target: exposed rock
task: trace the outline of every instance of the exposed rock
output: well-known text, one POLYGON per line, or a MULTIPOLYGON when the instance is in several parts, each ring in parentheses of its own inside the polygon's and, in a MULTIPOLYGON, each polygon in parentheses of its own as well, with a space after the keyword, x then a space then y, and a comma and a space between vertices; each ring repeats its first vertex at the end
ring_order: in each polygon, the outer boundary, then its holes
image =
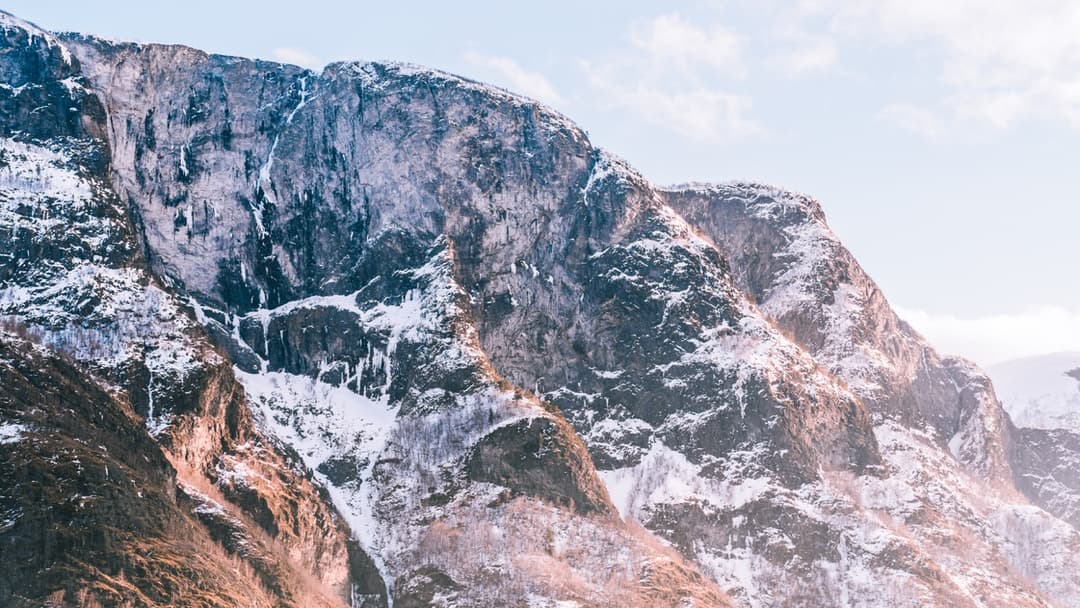
POLYGON ((34 345, 0 332, 0 419, 5 427, 14 423, 24 430, 13 440, 0 442, 0 604, 7 606, 41 606, 51 601, 64 606, 281 606, 337 606, 341 603, 297 577, 280 555, 262 554, 254 568, 246 556, 235 557, 215 543, 211 532, 196 521, 175 494, 176 473, 128 404, 115 398, 81 369, 34 345), (260 575, 259 567, 276 574, 270 578, 260 575))
POLYGON ((461 606, 456 600, 460 586, 438 568, 426 565, 411 572, 397 581, 395 585, 394 594, 396 598, 395 605, 401 608, 447 608, 461 606))
POLYGON ((737 183, 721 185, 692 185, 677 187, 665 193, 665 200, 691 223, 701 228, 731 263, 736 281, 760 308, 862 399, 873 414, 900 420, 911 427, 933 426, 944 446, 977 428, 989 427, 983 444, 956 455, 975 471, 995 481, 1010 479, 1005 414, 991 391, 985 374, 965 362, 941 357, 926 341, 896 315, 878 287, 830 230, 819 202, 807 196, 759 184, 737 183), (978 396, 974 384, 984 385, 978 396))
POLYGON ((465 466, 469 478, 475 481, 494 483, 509 488, 514 492, 547 500, 567 506, 582 514, 610 514, 614 512, 603 485, 591 468, 586 450, 566 425, 550 418, 533 418, 518 421, 499 428, 488 434, 473 447, 465 466))
POLYGON ((1080 530, 1080 435, 1063 429, 1047 429, 1023 428, 1017 430, 1013 459, 1017 487, 1036 503, 1080 530))

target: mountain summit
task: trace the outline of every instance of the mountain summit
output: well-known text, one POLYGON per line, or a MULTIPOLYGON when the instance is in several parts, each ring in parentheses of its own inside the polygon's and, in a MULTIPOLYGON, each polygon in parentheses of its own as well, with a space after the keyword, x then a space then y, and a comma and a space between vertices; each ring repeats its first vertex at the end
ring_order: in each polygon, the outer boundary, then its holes
POLYGON ((894 313, 882 293, 830 230, 820 204, 811 197, 752 182, 658 188, 616 156, 593 146, 578 125, 529 99, 440 71, 396 63, 336 63, 317 73, 296 66, 211 55, 187 47, 113 42, 76 34, 55 35, 0 12, 0 456, 0 604, 18 606, 520 606, 552 608, 599 606, 1048 606, 1080 604, 1079 486, 1048 487, 1033 444, 1067 460, 1080 450, 1070 436, 1032 435, 1014 426, 985 374, 968 361, 939 354, 894 313))

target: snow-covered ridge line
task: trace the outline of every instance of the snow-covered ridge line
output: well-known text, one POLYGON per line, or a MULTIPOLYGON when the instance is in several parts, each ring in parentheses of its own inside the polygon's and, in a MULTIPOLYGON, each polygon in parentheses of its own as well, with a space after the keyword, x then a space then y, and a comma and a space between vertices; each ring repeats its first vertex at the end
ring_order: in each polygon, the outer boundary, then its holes
POLYGON ((375 90, 381 89, 387 85, 389 79, 382 72, 402 78, 425 78, 467 90, 478 92, 500 101, 511 104, 516 107, 526 106, 535 108, 550 127, 582 136, 585 132, 572 119, 540 101, 507 89, 434 68, 406 62, 377 60, 379 61, 352 61, 331 63, 323 69, 323 77, 343 72, 351 73, 365 84, 375 90))
POLYGON ((41 28, 30 22, 21 19, 5 11, 0 10, 0 26, 5 32, 15 30, 25 32, 28 37, 28 44, 33 45, 35 38, 40 38, 45 41, 47 47, 59 50, 65 65, 69 67, 73 65, 73 58, 69 50, 51 33, 41 28))
POLYGON ((803 211, 825 224, 825 215, 820 201, 811 195, 782 186, 751 180, 732 180, 719 182, 700 182, 694 181, 660 186, 656 188, 662 192, 681 193, 693 193, 703 195, 712 195, 735 196, 744 200, 747 205, 761 205, 767 199, 771 199, 771 204, 779 204, 781 209, 787 207, 803 211))

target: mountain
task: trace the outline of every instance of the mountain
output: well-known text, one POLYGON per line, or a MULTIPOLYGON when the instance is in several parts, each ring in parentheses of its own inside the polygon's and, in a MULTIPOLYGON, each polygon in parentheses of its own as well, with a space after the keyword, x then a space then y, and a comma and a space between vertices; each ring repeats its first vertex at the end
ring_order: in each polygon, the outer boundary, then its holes
POLYGON ((1020 449, 1016 450, 1017 485, 1026 494, 1053 513, 1076 526, 1080 526, 1080 416, 1080 353, 1067 352, 1026 358, 996 364, 987 369, 1004 404, 1018 428, 1020 449))
POLYGON ((188 47, 114 42, 77 34, 55 35, 0 12, 0 359, 0 545, 0 603, 16 605, 261 606, 1051 606, 1080 604, 1080 532, 1064 505, 1080 497, 1073 485, 1051 495, 1030 486, 1032 445, 1060 447, 1057 437, 1033 437, 1014 426, 984 373, 965 360, 940 355, 901 319, 828 227, 820 204, 810 197, 755 183, 657 187, 614 155, 594 147, 576 124, 529 99, 440 71, 397 63, 336 63, 318 73, 288 65, 206 54, 188 47))
POLYGON ((993 380, 997 392, 1001 397, 1002 403, 1017 426, 1026 428, 1059 429, 1080 432, 1080 352, 1063 352, 1008 361, 988 367, 987 372, 993 380))

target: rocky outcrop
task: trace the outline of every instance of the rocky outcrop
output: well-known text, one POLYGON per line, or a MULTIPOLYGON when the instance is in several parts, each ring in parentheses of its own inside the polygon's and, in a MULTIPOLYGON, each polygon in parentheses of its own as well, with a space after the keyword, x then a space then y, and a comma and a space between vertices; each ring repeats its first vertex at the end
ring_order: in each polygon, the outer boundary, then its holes
POLYGON ((942 356, 895 314, 879 288, 829 229, 819 202, 807 196, 751 182, 722 185, 688 185, 665 192, 665 199, 690 222, 703 230, 732 264, 737 283, 765 313, 856 393, 874 414, 898 420, 911 427, 932 426, 943 446, 957 447, 955 455, 978 475, 999 482, 1012 478, 1007 455, 1010 440, 1006 417, 985 375, 970 363, 942 356))
POLYGON ((568 507, 582 514, 596 513, 609 515, 615 513, 602 483, 591 469, 587 452, 568 427, 548 418, 533 418, 502 426, 487 435, 473 447, 465 465, 468 476, 473 481, 494 483, 521 495, 540 497, 568 507))
POLYGON ((63 359, 6 331, 0 333, 0 394, 0 514, 0 603, 6 606, 226 606, 341 606, 334 593, 299 575, 294 566, 271 546, 253 540, 242 546, 220 546, 213 538, 213 530, 199 523, 201 504, 193 509, 176 488, 177 477, 165 454, 149 435, 128 402, 118 399, 71 361, 63 359), (260 544, 258 561, 251 559, 260 544))
POLYGON ((1017 487, 1034 502, 1080 530, 1080 435, 1065 429, 1020 428, 1016 431, 1017 437, 1012 455, 1017 487))

